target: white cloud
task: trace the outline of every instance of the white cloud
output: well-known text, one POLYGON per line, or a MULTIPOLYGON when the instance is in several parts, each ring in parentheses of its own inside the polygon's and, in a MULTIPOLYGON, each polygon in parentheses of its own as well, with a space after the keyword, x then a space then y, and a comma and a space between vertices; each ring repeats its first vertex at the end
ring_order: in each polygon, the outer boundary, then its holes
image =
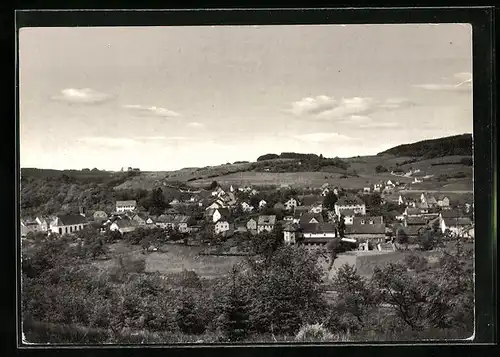
MULTIPOLYGON (((469 92, 472 87, 472 74, 469 72, 461 72, 453 75, 454 79, 455 77, 454 83, 443 83, 423 84, 419 84, 413 86, 416 88, 432 91, 446 91, 465 92, 469 92)), ((442 79, 447 79, 446 77, 442 79)))
POLYGON ((164 117, 176 117, 180 116, 180 114, 176 112, 169 110, 165 108, 153 106, 149 107, 140 105, 124 105, 123 107, 126 109, 130 110, 142 115, 146 115, 164 117))
POLYGON ((105 102, 113 98, 112 95, 96 91, 89 88, 78 89, 72 88, 69 88, 61 90, 60 94, 53 96, 52 99, 66 102, 70 103, 81 104, 97 104, 105 102))
POLYGON ((187 124, 190 127, 197 128, 204 127, 204 124, 196 122, 191 122, 187 124))
POLYGON ((339 100, 325 95, 320 95, 313 98, 307 97, 293 103, 288 111, 296 116, 314 116, 319 119, 332 120, 344 120, 350 117, 355 116, 359 118, 376 112, 403 109, 415 104, 405 99, 390 98, 384 101, 377 100, 369 97, 361 97, 343 98, 339 100))
POLYGON ((315 133, 295 135, 294 138, 304 141, 319 143, 328 141, 337 142, 341 141, 342 142, 351 141, 352 139, 350 137, 336 133, 317 132, 319 133, 315 133))
POLYGON ((77 142, 87 145, 94 146, 112 148, 130 148, 135 146, 139 143, 135 140, 130 138, 108 137, 84 137, 77 139, 77 142))

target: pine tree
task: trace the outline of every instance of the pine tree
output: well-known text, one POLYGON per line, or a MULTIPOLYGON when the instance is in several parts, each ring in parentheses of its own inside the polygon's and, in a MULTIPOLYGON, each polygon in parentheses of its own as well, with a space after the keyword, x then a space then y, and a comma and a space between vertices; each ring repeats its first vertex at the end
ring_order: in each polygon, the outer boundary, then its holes
POLYGON ((249 327, 249 317, 247 309, 247 302, 241 290, 241 286, 237 283, 238 271, 234 267, 231 276, 231 281, 222 309, 222 313, 219 322, 219 327, 225 339, 233 342, 236 341, 242 341, 248 335, 249 327))
POLYGON ((191 335, 195 335, 204 333, 206 328, 204 322, 198 316, 193 296, 191 294, 183 292, 181 306, 177 311, 176 316, 176 321, 178 326, 183 333, 191 335))

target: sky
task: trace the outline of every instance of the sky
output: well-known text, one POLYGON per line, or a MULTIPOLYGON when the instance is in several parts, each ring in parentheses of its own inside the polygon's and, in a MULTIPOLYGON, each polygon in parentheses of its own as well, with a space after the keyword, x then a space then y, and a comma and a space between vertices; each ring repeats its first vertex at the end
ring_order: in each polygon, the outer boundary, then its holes
POLYGON ((258 156, 268 153, 295 152, 321 154, 326 157, 350 157, 360 155, 374 155, 393 146, 427 139, 472 132, 472 29, 468 24, 399 24, 395 25, 335 25, 159 27, 110 27, 22 28, 19 34, 19 97, 20 159, 21 167, 61 169, 95 168, 109 170, 132 167, 147 171, 175 170, 185 167, 200 167, 244 160, 255 161, 258 156))

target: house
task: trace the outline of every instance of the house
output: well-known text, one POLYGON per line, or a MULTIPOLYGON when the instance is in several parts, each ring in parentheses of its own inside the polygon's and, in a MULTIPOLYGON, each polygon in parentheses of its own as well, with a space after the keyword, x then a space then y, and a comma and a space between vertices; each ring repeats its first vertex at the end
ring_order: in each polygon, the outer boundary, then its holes
POLYGON ((136 221, 125 219, 120 219, 115 221, 110 225, 109 229, 112 231, 119 231, 121 234, 134 231, 137 227, 137 225, 136 221))
POLYGON ((259 209, 260 209, 264 208, 267 204, 267 203, 266 201, 262 199, 259 203, 259 209))
POLYGON ((184 215, 179 215, 174 218, 174 222, 175 226, 181 234, 182 233, 188 233, 189 231, 188 223, 191 217, 184 215))
POLYGON ((250 193, 249 191, 250 196, 254 196, 258 194, 259 192, 255 189, 251 189, 250 193))
POLYGON ((323 203, 323 199, 321 196, 311 195, 305 195, 299 197, 299 200, 303 206, 310 206, 308 207, 316 206, 323 203))
POLYGON ((231 184, 230 187, 230 193, 236 192, 235 191, 235 190, 233 186, 231 184))
POLYGON ((423 226, 428 224, 429 220, 422 216, 406 216, 403 222, 403 223, 405 227, 410 226, 423 226))
POLYGON ((292 224, 287 224, 283 226, 284 243, 287 244, 295 244, 297 240, 298 228, 296 225, 292 224))
POLYGON ((242 202, 241 205, 242 211, 245 212, 252 212, 254 208, 254 207, 250 205, 250 204, 246 202, 242 202))
POLYGON ((450 206, 450 201, 449 197, 442 195, 438 195, 440 196, 436 197, 438 207, 445 208, 450 206))
POLYGON ((293 215, 287 215, 283 217, 284 222, 293 222, 294 218, 293 215))
POLYGON ((334 224, 323 222, 318 224, 305 224, 300 227, 302 232, 303 242, 305 244, 325 244, 332 239, 337 237, 337 231, 334 224))
POLYGON ((235 233, 244 233, 248 232, 248 230, 245 223, 240 223, 235 226, 235 233))
POLYGON ((137 204, 135 200, 130 200, 126 201, 116 201, 116 212, 120 213, 127 212, 131 212, 135 210, 137 206, 137 204))
POLYGON ((429 208, 433 208, 438 206, 438 204, 437 199, 433 196, 428 196, 426 202, 429 207, 429 208))
POLYGON ((221 197, 225 195, 226 194, 224 190, 219 186, 220 187, 218 187, 213 191, 212 192, 212 196, 221 197))
POLYGON ((321 202, 319 202, 311 206, 310 207, 308 212, 317 214, 322 212, 323 210, 323 203, 321 202))
POLYGON ((382 188, 382 184, 378 183, 377 183, 373 185, 373 191, 376 192, 381 192, 382 188))
POLYGON ((265 231, 270 232, 273 230, 276 222, 276 216, 274 215, 261 215, 258 217, 257 226, 257 233, 259 234, 265 231))
POLYGON ((369 194, 371 192, 371 188, 369 187, 364 187, 363 189, 363 193, 365 194, 369 194))
POLYGON ((53 217, 46 217, 38 216, 40 217, 36 217, 35 221, 37 222, 42 232, 48 232, 50 227, 50 223, 53 219, 53 217))
POLYGON ((345 234, 348 238, 356 239, 356 241, 366 242, 370 241, 374 243, 381 243, 385 242, 385 231, 386 233, 385 225, 381 216, 376 217, 354 217, 353 224, 346 227, 345 234))
POLYGON ((382 198, 385 203, 391 203, 401 205, 403 205, 405 202, 402 195, 395 193, 386 193, 382 195, 382 198))
POLYGON ((329 188, 329 183, 324 183, 320 188, 320 190, 322 190, 326 188, 329 188))
POLYGON ((417 216, 423 216, 423 215, 428 213, 428 210, 419 208, 407 207, 404 212, 403 214, 408 217, 417 216))
POLYGON ((323 197, 327 196, 330 191, 329 187, 326 187, 321 189, 321 193, 320 193, 322 197, 323 197))
POLYGON ((219 208, 214 210, 212 217, 212 220, 214 223, 222 219, 228 220, 230 216, 230 212, 229 209, 225 208, 219 208))
POLYGON ((248 231, 252 231, 257 232, 257 220, 253 218, 251 218, 247 221, 246 226, 246 227, 248 231))
POLYGON ((299 223, 301 226, 305 224, 317 224, 323 222, 324 222, 324 220, 321 214, 313 214, 307 213, 303 215, 302 215, 299 220, 299 223))
POLYGON ((229 221, 222 219, 215 224, 214 229, 215 234, 217 234, 218 235, 226 232, 229 231, 230 227, 229 221))
POLYGON ((69 214, 67 215, 60 215, 55 217, 50 224, 50 232, 58 234, 70 234, 84 229, 89 223, 83 215, 77 214, 79 215, 73 214, 69 214))
POLYGON ((283 203, 279 202, 278 202, 272 207, 276 210, 285 210, 285 205, 283 203))
POLYGON ((33 233, 41 231, 41 228, 38 222, 29 220, 22 220, 21 223, 21 237, 25 237, 29 233, 33 233))
POLYGON ((131 219, 135 221, 139 227, 141 227, 146 226, 146 222, 148 218, 147 214, 146 214, 142 212, 136 213, 138 214, 133 215, 131 219))
POLYGON ((290 211, 295 209, 296 206, 297 208, 298 203, 296 199, 292 197, 290 199, 285 202, 285 208, 290 211))
POLYGON ((366 206, 365 204, 360 198, 356 197, 341 197, 335 204, 334 209, 335 207, 335 212, 339 217, 340 215, 340 211, 343 210, 347 209, 351 209, 357 214, 365 215, 366 213, 366 206))
POLYGON ((350 225, 353 224, 353 220, 356 214, 354 210, 352 209, 341 209, 343 210, 339 210, 340 215, 344 217, 344 222, 346 225, 350 225))
POLYGON ((333 190, 334 193, 337 197, 339 194, 340 189, 338 187, 334 187, 333 190))
POLYGON ((471 227, 473 223, 471 219, 463 214, 461 211, 455 210, 448 210, 440 212, 440 224, 441 232, 444 233, 449 230, 454 236, 464 236, 466 231, 471 227))
POLYGON ((106 221, 108 218, 108 216, 106 212, 102 211, 95 211, 93 215, 93 217, 94 221, 101 222, 106 221))
POLYGON ((299 220, 302 215, 309 213, 309 207, 303 206, 298 206, 294 208, 293 221, 295 223, 299 223, 299 220))

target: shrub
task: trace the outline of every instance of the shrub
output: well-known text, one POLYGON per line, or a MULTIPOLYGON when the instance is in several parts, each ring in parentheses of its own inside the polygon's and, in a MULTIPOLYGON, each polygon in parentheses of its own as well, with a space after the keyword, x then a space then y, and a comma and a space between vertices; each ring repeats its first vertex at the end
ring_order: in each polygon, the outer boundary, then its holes
POLYGON ((389 171, 388 170, 388 169, 381 165, 377 165, 379 166, 376 166, 375 170, 377 173, 381 173, 389 171))
POLYGON ((302 326, 296 335, 295 338, 296 341, 307 342, 312 341, 316 342, 317 341, 329 341, 333 340, 335 336, 329 331, 321 324, 318 323, 313 325, 309 324, 302 326))

